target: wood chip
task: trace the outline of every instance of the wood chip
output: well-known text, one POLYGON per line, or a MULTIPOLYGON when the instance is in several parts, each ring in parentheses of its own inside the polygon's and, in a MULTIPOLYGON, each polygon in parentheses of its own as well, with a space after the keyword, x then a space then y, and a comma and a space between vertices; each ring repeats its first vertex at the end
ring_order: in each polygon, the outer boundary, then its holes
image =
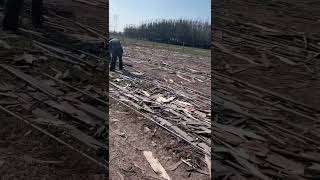
POLYGON ((0 39, 0 48, 11 49, 13 48, 8 44, 8 43, 3 40, 0 39))
POLYGON ((5 161, 4 160, 0 160, 0 168, 4 165, 5 161))
POLYGON ((178 162, 174 164, 169 167, 169 170, 172 171, 176 170, 183 162, 181 160, 179 161, 178 162))
POLYGON ((279 60, 289 65, 295 65, 298 64, 289 59, 281 56, 279 55, 275 55, 279 60))
POLYGON ((118 171, 117 170, 118 177, 119 175, 120 180, 125 180, 123 175, 118 171))
POLYGON ((154 158, 152 152, 150 151, 143 151, 143 154, 154 171, 157 174, 161 177, 167 180, 171 180, 171 179, 163 167, 158 160, 154 158))
POLYGON ((27 53, 23 54, 23 55, 19 57, 14 59, 14 61, 24 61, 29 64, 33 64, 33 62, 39 60, 31 54, 25 54, 27 53))
POLYGON ((205 157, 205 161, 207 165, 210 178, 211 180, 211 157, 210 156, 206 154, 205 157))
POLYGON ((164 103, 168 103, 174 100, 176 98, 174 97, 165 98, 161 96, 159 96, 156 100, 157 102, 164 103))
POLYGON ((61 161, 55 161, 41 160, 31 157, 33 156, 26 155, 24 155, 21 157, 20 158, 25 161, 30 163, 45 164, 61 164, 65 162, 61 161))
POLYGON ((266 139, 254 133, 243 129, 230 126, 223 125, 218 123, 214 123, 214 126, 224 130, 235 135, 237 135, 242 138, 247 137, 258 140, 262 141, 266 141, 266 139))
POLYGON ((313 164, 310 166, 306 167, 306 173, 311 174, 315 174, 320 175, 320 164, 313 164))

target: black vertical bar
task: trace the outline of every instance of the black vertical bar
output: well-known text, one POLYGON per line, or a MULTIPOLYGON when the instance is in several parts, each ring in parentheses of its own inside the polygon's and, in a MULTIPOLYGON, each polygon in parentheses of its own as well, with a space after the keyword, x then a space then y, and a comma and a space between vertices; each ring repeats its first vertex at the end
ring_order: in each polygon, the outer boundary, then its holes
POLYGON ((35 27, 41 26, 43 22, 43 0, 32 0, 32 22, 35 27))

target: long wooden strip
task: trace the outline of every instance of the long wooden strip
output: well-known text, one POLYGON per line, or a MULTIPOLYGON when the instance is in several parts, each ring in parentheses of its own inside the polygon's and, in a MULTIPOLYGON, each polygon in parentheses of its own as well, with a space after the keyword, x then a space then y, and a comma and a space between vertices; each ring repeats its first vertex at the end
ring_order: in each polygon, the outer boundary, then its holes
POLYGON ((219 49, 223 52, 231 55, 235 57, 246 61, 252 64, 259 64, 253 61, 253 60, 243 56, 242 55, 238 53, 232 52, 233 51, 229 49, 221 44, 217 42, 212 42, 213 46, 214 46, 219 49))
POLYGON ((2 64, 0 64, 0 67, 15 75, 15 76, 28 83, 32 86, 36 88, 42 92, 52 97, 60 96, 64 94, 63 92, 58 90, 43 83, 42 83, 38 80, 29 75, 26 74, 19 70, 8 65, 2 64))
POLYGON ((39 124, 47 124, 53 125, 59 128, 63 128, 67 130, 66 132, 68 133, 75 138, 92 148, 96 150, 103 149, 107 149, 106 145, 98 141, 92 137, 84 133, 75 127, 69 124, 54 117, 49 113, 38 108, 32 111, 32 113, 38 117, 37 119, 33 119, 32 121, 39 124))
POLYGON ((81 63, 85 64, 91 67, 95 67, 95 64, 94 63, 90 63, 90 61, 85 61, 77 57, 69 51, 66 51, 50 45, 36 41, 37 40, 33 40, 34 43, 47 49, 56 53, 61 54, 68 57, 76 60, 81 63))
POLYGON ((267 125, 280 130, 291 135, 293 135, 297 137, 305 140, 311 143, 313 143, 317 145, 320 145, 320 142, 316 140, 310 138, 299 134, 290 130, 284 128, 280 126, 278 126, 267 121, 263 120, 258 117, 247 112, 243 110, 242 109, 242 108, 234 103, 233 103, 229 101, 224 101, 224 106, 234 111, 244 115, 257 121, 261 123, 263 123, 267 125))
POLYGON ((83 103, 79 101, 80 102, 75 103, 74 105, 85 112, 103 120, 107 121, 108 115, 106 112, 107 111, 102 111, 88 104, 83 103))
POLYGON ((231 80, 237 82, 254 89, 268 94, 276 97, 280 99, 285 100, 296 105, 302 106, 302 107, 313 110, 314 111, 320 111, 316 108, 297 101, 281 95, 275 92, 259 87, 252 84, 250 84, 239 79, 225 75, 213 70, 212 72, 215 78, 226 78, 231 80))
POLYGON ((74 118, 86 124, 93 126, 97 125, 101 125, 104 123, 98 122, 94 120, 85 113, 84 112, 77 109, 69 103, 65 101, 58 103, 52 100, 48 100, 48 101, 43 102, 50 106, 54 108, 60 110, 58 111, 64 112, 64 113, 69 115, 74 118))
POLYGON ((158 122, 158 121, 146 114, 141 112, 138 110, 123 102, 118 100, 118 98, 116 98, 111 95, 108 96, 113 100, 116 101, 121 104, 128 108, 137 113, 143 117, 153 122, 169 132, 173 135, 183 140, 191 145, 195 148, 206 154, 210 155, 211 153, 207 151, 207 150, 200 147, 195 143, 193 142, 191 142, 186 139, 179 134, 178 134, 173 130, 170 129, 172 128, 169 128, 158 122))
POLYGON ((108 106, 108 103, 107 102, 95 97, 89 93, 79 89, 71 85, 70 84, 56 78, 49 75, 45 73, 40 73, 43 75, 51 79, 64 85, 83 94, 86 95, 91 98, 96 100, 107 106, 108 106))

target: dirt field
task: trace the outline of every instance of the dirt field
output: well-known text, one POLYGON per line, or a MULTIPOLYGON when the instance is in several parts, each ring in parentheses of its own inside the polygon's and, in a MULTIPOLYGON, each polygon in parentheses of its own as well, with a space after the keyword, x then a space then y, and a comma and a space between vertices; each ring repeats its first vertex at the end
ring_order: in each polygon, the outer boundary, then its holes
MULTIPOLYGON (((311 58, 316 55, 319 50, 319 30, 320 26, 319 21, 320 13, 316 10, 319 6, 318 2, 310 0, 311 1, 267 1, 263 2, 253 1, 241 1, 237 2, 221 1, 214 4, 214 9, 216 13, 216 41, 223 40, 227 48, 231 47, 236 52, 242 55, 248 59, 253 59, 257 64, 246 62, 245 58, 241 58, 233 56, 232 59, 226 59, 226 56, 220 54, 221 50, 217 49, 216 58, 215 62, 225 60, 230 67, 229 71, 236 71, 247 67, 247 69, 234 73, 234 77, 238 78, 267 89, 273 90, 315 107, 319 106, 319 95, 309 96, 304 95, 307 90, 317 93, 319 88, 319 75, 316 69, 317 64, 313 67, 314 62, 317 57, 311 58), (308 38, 309 46, 306 50, 304 47, 304 35, 308 38), (263 53, 271 62, 265 62, 263 53), (306 64, 309 67, 305 67, 305 62, 311 62, 306 64)), ((218 47, 214 46, 215 50, 218 47)))
POLYGON ((110 98, 121 102, 120 106, 111 102, 110 111, 110 169, 111 177, 119 179, 121 175, 126 179, 155 179, 159 178, 153 171, 143 155, 143 151, 151 151, 155 157, 159 159, 164 168, 172 179, 209 179, 208 164, 204 158, 210 159, 211 144, 210 135, 210 119, 211 113, 210 106, 210 51, 207 51, 207 56, 199 56, 194 53, 179 51, 181 50, 164 48, 160 45, 150 46, 150 43, 138 41, 134 42, 123 39, 124 49, 124 57, 125 71, 120 73, 112 73, 109 75, 110 81, 110 98), (127 109, 126 106, 130 107, 130 112, 121 109, 127 109), (180 165, 175 168, 172 168, 176 165, 180 165), (128 168, 131 169, 128 173, 128 168))
POLYGON ((110 115, 110 141, 109 145, 110 147, 110 179, 121 179, 122 176, 125 179, 138 179, 152 180, 161 179, 152 169, 143 155, 143 151, 151 151, 164 167, 172 179, 208 179, 206 172, 198 172, 181 161, 181 158, 190 162, 197 163, 196 161, 201 158, 201 154, 197 153, 186 143, 172 136, 172 135, 148 120, 139 115, 135 112, 116 102, 111 102, 110 115))
POLYGON ((2 113, 1 118, 1 127, 5 127, 1 131, 0 159, 1 165, 0 174, 1 172, 1 179, 5 180, 16 179, 60 179, 104 179, 105 175, 104 171, 100 167, 84 158, 68 148, 61 145, 47 136, 35 130, 31 127, 9 116, 4 116, 2 113))
POLYGON ((215 118, 213 125, 214 162, 213 175, 215 179, 319 179, 319 169, 317 165, 319 161, 319 115, 319 64, 318 54, 320 50, 319 41, 319 2, 315 1, 260 1, 254 0, 244 1, 218 1, 213 4, 214 20, 213 45, 213 94, 215 118))
POLYGON ((0 51, 1 60, 0 65, 1 78, 0 82, 1 134, 1 148, 0 163, 1 179, 105 179, 107 172, 106 163, 108 156, 107 135, 108 131, 105 125, 107 118, 107 87, 105 79, 107 75, 101 68, 101 60, 98 56, 104 56, 106 52, 100 51, 103 45, 102 38, 107 30, 106 13, 105 8, 97 8, 106 5, 101 1, 96 5, 91 5, 79 3, 72 1, 45 1, 45 15, 46 21, 42 29, 34 29, 31 25, 29 12, 30 2, 26 1, 19 32, 15 33, 0 31, 1 46, 0 51), (88 28, 90 26, 96 28, 95 33, 88 28), (82 15, 84 10, 88 12, 87 16, 82 15))

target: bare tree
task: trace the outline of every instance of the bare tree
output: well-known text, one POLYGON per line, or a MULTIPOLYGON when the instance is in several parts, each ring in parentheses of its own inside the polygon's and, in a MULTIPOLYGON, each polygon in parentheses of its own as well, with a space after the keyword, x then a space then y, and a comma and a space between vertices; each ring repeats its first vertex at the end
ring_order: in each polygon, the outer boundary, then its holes
POLYGON ((124 28, 124 34, 129 37, 148 40, 151 41, 172 44, 187 46, 197 47, 204 48, 210 48, 210 44, 211 26, 209 22, 200 20, 193 20, 180 19, 176 20, 157 20, 145 22, 137 26, 128 26, 124 28))

